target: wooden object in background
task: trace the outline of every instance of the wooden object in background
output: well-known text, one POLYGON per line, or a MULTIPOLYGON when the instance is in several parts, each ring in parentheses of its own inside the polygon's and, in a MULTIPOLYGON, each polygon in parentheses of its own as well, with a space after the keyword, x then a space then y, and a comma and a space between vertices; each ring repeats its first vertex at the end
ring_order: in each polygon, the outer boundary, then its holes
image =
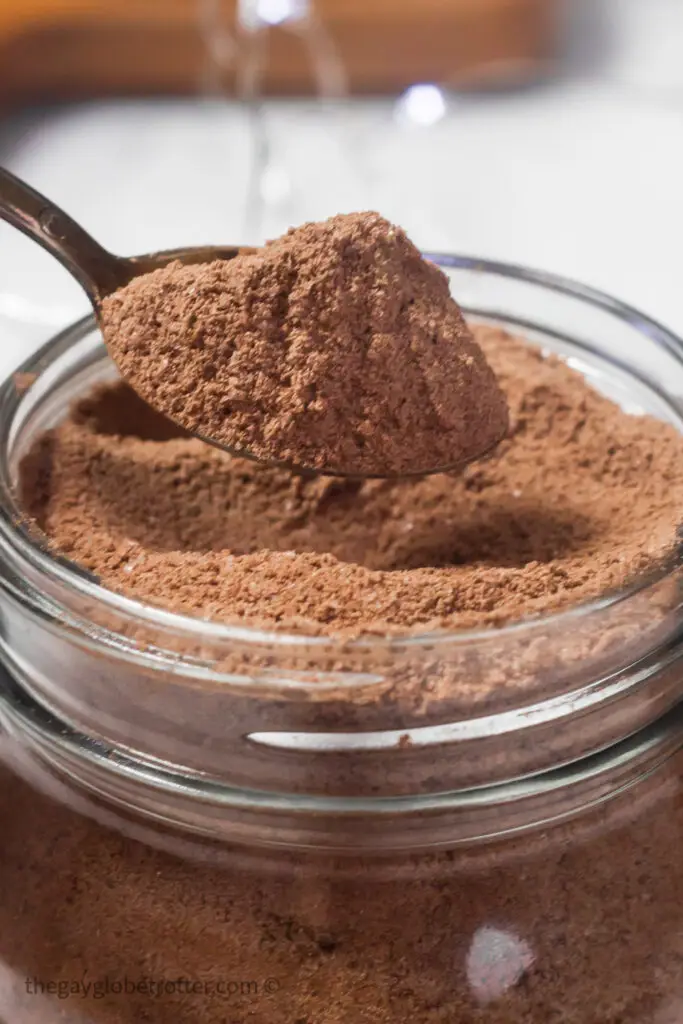
MULTIPOLYGON (((0 0, 0 101, 3 105, 123 94, 186 93, 198 90, 207 61, 207 49, 198 26, 199 0, 0 0)), ((322 23, 345 68, 352 93, 396 92, 416 81, 433 81, 453 85, 494 85, 540 74, 553 59, 557 43, 559 0, 314 0, 322 23)), ((306 40, 287 28, 268 30, 264 85, 266 92, 298 94, 315 91, 315 80, 306 40)), ((239 67, 244 65, 247 40, 237 38, 236 64, 223 72, 222 86, 228 91, 238 90, 239 67)), ((234 27, 236 0, 223 0, 226 24, 234 27)))

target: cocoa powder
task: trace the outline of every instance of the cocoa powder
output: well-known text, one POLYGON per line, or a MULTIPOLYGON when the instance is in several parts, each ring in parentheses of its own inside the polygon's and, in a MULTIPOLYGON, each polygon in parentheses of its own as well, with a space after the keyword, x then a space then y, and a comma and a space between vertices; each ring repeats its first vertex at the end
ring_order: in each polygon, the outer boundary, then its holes
MULTIPOLYGON (((115 823, 122 835, 26 787, 25 783, 0 769, 0 878, 0 956, 3 966, 0 1018, 17 1024, 373 1024, 678 1024, 680 1009, 683 873, 679 854, 682 838, 680 755, 612 804, 587 812, 577 824, 549 827, 530 837, 506 837, 489 846, 425 855, 340 860, 225 848, 218 863, 196 842, 193 861, 158 851, 125 834, 137 829, 123 818, 115 823)), ((159 831, 155 840, 175 845, 159 831)))
POLYGON ((492 448, 506 434, 507 418, 504 396, 450 293, 446 274, 424 259, 402 231, 375 213, 338 216, 324 223, 303 225, 257 251, 207 265, 185 266, 178 263, 136 279, 104 302, 101 316, 106 343, 126 379, 147 402, 193 432, 265 461, 346 474, 389 476, 422 472, 467 463, 492 448))
POLYGON ((25 503, 56 549, 98 575, 104 584, 150 602, 223 621, 342 636, 491 626, 579 603, 624 586, 674 552, 683 501, 683 440, 674 428, 650 417, 629 415, 590 388, 583 377, 559 360, 499 330, 478 325, 475 335, 500 381, 511 410, 511 434, 491 458, 461 473, 408 481, 349 481, 305 479, 232 458, 183 434, 120 385, 78 404, 69 420, 50 433, 23 466, 25 503))
POLYGON ((18 394, 21 395, 25 394, 35 382, 36 378, 36 373, 19 372, 15 372, 13 376, 14 383, 18 394))

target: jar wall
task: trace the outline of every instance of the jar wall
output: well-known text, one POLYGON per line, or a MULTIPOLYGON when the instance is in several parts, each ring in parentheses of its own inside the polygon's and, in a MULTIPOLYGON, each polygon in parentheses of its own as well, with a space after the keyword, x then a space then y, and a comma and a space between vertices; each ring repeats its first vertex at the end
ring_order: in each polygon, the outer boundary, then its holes
MULTIPOLYGON (((480 846, 418 856, 347 858, 224 850, 219 864, 208 844, 176 845, 172 854, 131 837, 137 826, 73 795, 71 806, 23 781, 4 766, 0 775, 0 876, 3 882, 0 903, 0 1018, 19 1024, 139 1024, 242 1024, 337 1024, 340 1020, 362 1024, 549 1024, 676 1024, 683 1009, 683 805, 680 782, 683 753, 677 753, 628 792, 567 824, 480 846)), ((19 757, 17 748, 4 737, 5 761, 19 757)))

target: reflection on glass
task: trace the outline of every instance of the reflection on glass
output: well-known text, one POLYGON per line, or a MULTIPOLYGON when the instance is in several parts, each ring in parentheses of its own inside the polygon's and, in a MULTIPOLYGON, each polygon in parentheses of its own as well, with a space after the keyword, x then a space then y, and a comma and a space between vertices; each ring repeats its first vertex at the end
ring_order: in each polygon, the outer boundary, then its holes
POLYGON ((475 934, 467 958, 467 978, 473 993, 481 1003, 487 1003, 497 1000, 518 983, 532 966, 534 959, 531 949, 527 943, 510 932, 491 926, 482 926, 475 934))

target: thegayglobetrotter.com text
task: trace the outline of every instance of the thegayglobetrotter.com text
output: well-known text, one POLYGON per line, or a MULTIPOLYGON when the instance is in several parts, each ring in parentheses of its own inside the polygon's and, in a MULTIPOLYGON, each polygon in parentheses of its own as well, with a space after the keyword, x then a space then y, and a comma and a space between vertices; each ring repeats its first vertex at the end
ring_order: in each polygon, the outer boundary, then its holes
POLYGON ((251 980, 230 978, 203 980, 184 977, 162 978, 119 976, 105 976, 95 979, 85 975, 77 979, 49 979, 29 976, 25 980, 26 993, 30 996, 46 996, 59 999, 104 999, 108 997, 124 995, 155 998, 179 995, 192 996, 213 996, 227 1000, 248 997, 255 998, 277 994, 281 988, 281 983, 274 976, 258 980, 251 980))

